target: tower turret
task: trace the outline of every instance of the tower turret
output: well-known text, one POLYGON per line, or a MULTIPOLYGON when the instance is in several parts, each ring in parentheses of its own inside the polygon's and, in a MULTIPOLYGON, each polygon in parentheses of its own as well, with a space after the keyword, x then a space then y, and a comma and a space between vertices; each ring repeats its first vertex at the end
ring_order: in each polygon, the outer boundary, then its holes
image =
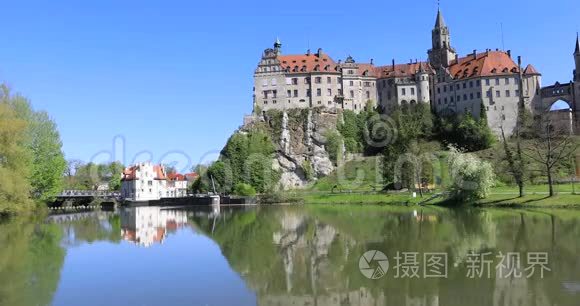
POLYGON ((280 54, 281 53, 281 49, 282 45, 279 39, 280 38, 276 38, 276 40, 274 44, 274 49, 277 54, 280 54))
POLYGON ((425 68, 426 63, 419 62, 419 67, 415 75, 415 78, 418 85, 418 93, 417 98, 418 102, 423 103, 430 103, 429 84, 429 76, 428 72, 425 68))
POLYGON ((433 67, 437 68, 441 66, 448 67, 455 58, 456 51, 451 47, 450 31, 445 22, 442 14, 440 10, 438 10, 435 25, 432 31, 432 49, 428 50, 429 59, 433 67))

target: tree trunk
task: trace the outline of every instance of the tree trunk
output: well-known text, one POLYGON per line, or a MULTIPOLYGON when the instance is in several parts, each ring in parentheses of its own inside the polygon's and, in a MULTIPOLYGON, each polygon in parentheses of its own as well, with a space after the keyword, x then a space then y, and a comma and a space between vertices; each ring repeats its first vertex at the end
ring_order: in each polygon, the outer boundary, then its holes
POLYGON ((550 197, 554 196, 554 191, 552 177, 551 170, 549 169, 548 168, 547 173, 549 188, 549 195, 550 197))
POLYGON ((524 185, 523 181, 519 181, 521 182, 518 182, 519 192, 519 197, 523 197, 525 196, 525 192, 524 185))

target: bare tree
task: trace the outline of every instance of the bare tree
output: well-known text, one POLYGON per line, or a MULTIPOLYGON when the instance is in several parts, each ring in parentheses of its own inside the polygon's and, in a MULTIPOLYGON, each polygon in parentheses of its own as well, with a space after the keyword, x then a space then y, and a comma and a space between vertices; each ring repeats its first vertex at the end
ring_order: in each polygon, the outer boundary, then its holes
MULTIPOLYGON (((524 129, 527 120, 523 90, 520 90, 517 112, 517 120, 513 136, 515 144, 515 148, 512 148, 505 134, 503 124, 500 125, 501 135, 506 160, 508 163, 509 171, 512 175, 519 189, 519 197, 525 197, 525 182, 526 166, 523 155, 521 135, 524 129)), ((521 66, 521 57, 518 57, 519 75, 519 88, 523 89, 523 78, 521 66)))
POLYGON ((555 172, 564 162, 568 161, 575 153, 578 146, 575 142, 569 127, 564 127, 553 120, 553 113, 548 113, 542 119, 538 121, 537 137, 531 141, 530 145, 522 152, 525 156, 537 163, 540 167, 539 171, 547 176, 550 197, 554 195, 554 176, 555 172))

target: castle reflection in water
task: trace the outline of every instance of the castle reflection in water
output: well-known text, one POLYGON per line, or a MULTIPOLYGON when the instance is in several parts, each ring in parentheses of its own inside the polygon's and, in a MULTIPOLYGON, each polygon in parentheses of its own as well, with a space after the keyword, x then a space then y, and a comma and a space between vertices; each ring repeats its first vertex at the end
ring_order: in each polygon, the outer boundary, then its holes
POLYGON ((163 243, 168 233, 174 232, 187 225, 187 215, 186 211, 180 210, 164 209, 161 207, 135 207, 120 210, 121 228, 121 234, 123 239, 134 243, 141 246, 148 247, 156 243, 163 243))

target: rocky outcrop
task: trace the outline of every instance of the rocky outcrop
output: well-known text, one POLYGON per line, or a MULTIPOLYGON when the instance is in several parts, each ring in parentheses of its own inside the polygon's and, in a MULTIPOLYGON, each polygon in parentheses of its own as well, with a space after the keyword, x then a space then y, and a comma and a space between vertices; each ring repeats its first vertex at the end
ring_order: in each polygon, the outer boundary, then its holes
POLYGON ((336 111, 324 109, 293 109, 285 111, 270 111, 252 120, 248 120, 241 130, 248 129, 257 124, 264 124, 269 130, 277 148, 272 164, 273 169, 280 171, 281 175, 279 184, 282 189, 302 188, 312 181, 330 174, 335 168, 325 147, 326 141, 325 133, 329 130, 336 130, 340 114, 336 111))

